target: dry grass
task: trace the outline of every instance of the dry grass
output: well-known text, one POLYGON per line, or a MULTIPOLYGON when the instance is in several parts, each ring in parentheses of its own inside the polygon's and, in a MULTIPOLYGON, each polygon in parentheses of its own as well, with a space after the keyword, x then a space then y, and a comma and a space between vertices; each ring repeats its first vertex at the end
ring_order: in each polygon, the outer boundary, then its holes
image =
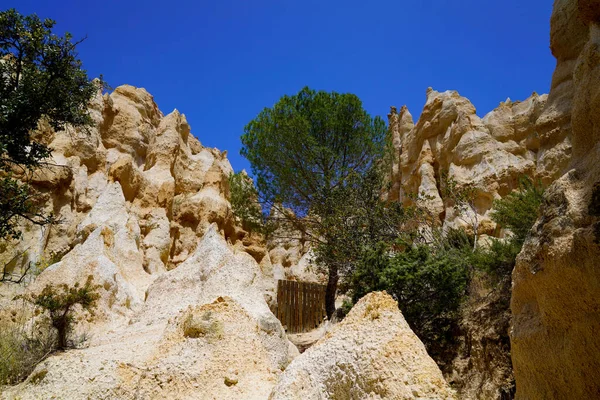
POLYGON ((42 318, 33 319, 34 313, 34 307, 23 301, 14 301, 10 309, 0 310, 0 385, 12 385, 23 381, 33 370, 38 363, 42 361, 51 353, 55 346, 55 336, 42 318))

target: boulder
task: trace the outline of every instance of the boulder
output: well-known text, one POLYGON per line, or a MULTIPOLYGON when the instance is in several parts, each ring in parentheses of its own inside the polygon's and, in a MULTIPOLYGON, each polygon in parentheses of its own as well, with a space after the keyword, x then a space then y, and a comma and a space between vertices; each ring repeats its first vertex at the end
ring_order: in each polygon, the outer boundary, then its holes
POLYGON ((395 300, 384 292, 375 292, 367 295, 358 302, 344 320, 336 326, 314 345, 292 361, 284 372, 269 398, 272 400, 353 399, 454 399, 455 395, 444 379, 440 370, 427 353, 423 344, 412 331, 403 317, 395 300))

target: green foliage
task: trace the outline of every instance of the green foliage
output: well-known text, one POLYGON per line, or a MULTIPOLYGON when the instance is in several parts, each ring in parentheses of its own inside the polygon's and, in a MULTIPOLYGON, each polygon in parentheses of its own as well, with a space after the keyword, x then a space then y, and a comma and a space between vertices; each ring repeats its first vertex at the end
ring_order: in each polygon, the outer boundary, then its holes
POLYGON ((13 309, 11 313, 5 313, 0 320, 0 386, 16 384, 25 379, 34 369, 36 365, 40 362, 54 349, 55 337, 41 321, 31 323, 32 311, 23 302, 21 308, 13 309))
POLYGON ((356 95, 321 91, 317 92, 306 87, 294 96, 284 96, 271 108, 266 108, 245 127, 245 132, 241 139, 243 146, 240 153, 250 161, 262 201, 281 204, 299 216, 306 216, 315 202, 320 201, 328 197, 331 190, 346 180, 350 172, 361 173, 383 156, 387 131, 384 121, 378 117, 372 118, 363 108, 361 102, 356 95))
POLYGON ((515 265, 516 258, 523 245, 515 240, 504 240, 492 239, 489 246, 473 253, 471 256, 471 261, 473 268, 486 273, 497 281, 504 279, 509 278, 515 265))
POLYGON ((438 248, 426 245, 417 245, 409 247, 402 251, 394 251, 383 243, 366 252, 351 277, 350 292, 354 302, 371 291, 385 290, 397 300, 405 318, 411 327, 427 347, 432 357, 437 355, 453 340, 453 331, 457 325, 460 306, 466 295, 467 286, 470 278, 470 255, 472 251, 468 240, 456 247, 450 243, 438 248))
POLYGON ((316 263, 324 265, 336 265, 341 275, 349 275, 363 255, 365 249, 374 248, 379 242, 390 243, 398 243, 402 240, 410 242, 413 231, 410 226, 418 217, 417 208, 404 208, 400 202, 387 202, 382 199, 382 190, 385 186, 385 173, 377 165, 361 174, 351 173, 345 183, 332 190, 328 198, 314 205, 312 210, 321 217, 318 226, 315 230, 328 240, 314 242, 313 249, 316 263))
POLYGON ((245 229, 252 231, 266 232, 266 226, 265 221, 260 204, 258 202, 258 193, 251 179, 242 171, 237 173, 233 173, 229 176, 230 194, 230 202, 234 213, 242 222, 245 229))
POLYGON ((45 215, 40 211, 41 197, 25 183, 32 170, 43 165, 43 161, 50 155, 51 149, 43 142, 43 138, 34 138, 33 133, 42 120, 55 130, 63 129, 68 124, 72 126, 86 126, 91 124, 92 120, 87 111, 87 104, 98 89, 97 85, 89 80, 77 57, 76 48, 79 42, 72 43, 72 36, 67 33, 62 37, 52 33, 55 22, 49 19, 42 20, 35 15, 23 16, 13 9, 0 12, 0 172, 4 172, 0 187, 2 211, 0 215, 0 238, 19 238, 20 234, 16 228, 18 218, 25 218, 36 224, 45 224, 53 222, 52 216, 45 215), (16 179, 23 181, 17 184, 16 179))
POLYGON ((18 239, 21 233, 18 228, 18 217, 24 218, 36 224, 45 224, 52 223, 56 220, 52 214, 44 214, 41 210, 47 197, 36 191, 29 185, 14 179, 10 173, 0 179, 0 239, 9 238, 18 239))
POLYGON ((540 206, 543 201, 543 188, 540 183, 535 183, 527 177, 521 177, 519 180, 519 190, 513 192, 501 199, 494 202, 493 211, 491 215, 493 221, 510 230, 518 243, 522 244, 525 240, 530 230, 539 216, 540 206))
POLYGON ((81 287, 77 282, 73 287, 63 284, 56 287, 50 284, 45 287, 39 294, 33 294, 26 298, 35 305, 48 312, 51 324, 57 330, 58 340, 57 349, 62 350, 67 347, 67 337, 70 331, 73 320, 73 313, 74 306, 79 305, 83 311, 87 312, 89 317, 93 317, 93 311, 100 296, 96 291, 101 287, 98 285, 93 285, 93 277, 89 276, 85 284, 81 287))

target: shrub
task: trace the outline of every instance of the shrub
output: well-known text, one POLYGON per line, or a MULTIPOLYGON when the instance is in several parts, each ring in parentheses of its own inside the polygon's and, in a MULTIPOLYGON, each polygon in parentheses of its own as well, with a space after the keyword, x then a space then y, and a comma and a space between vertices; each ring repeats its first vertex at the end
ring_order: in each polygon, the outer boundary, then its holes
POLYGON ((20 310, 13 310, 10 318, 5 318, 0 321, 0 386, 5 384, 9 385, 18 383, 26 378, 34 369, 37 364, 43 360, 54 349, 55 335, 40 321, 36 323, 31 322, 32 312, 24 305, 20 310))
POLYGON ((489 247, 475 252, 471 256, 471 261, 474 267, 500 282, 510 278, 516 259, 529 232, 538 218, 540 206, 543 200, 543 189, 540 183, 535 183, 527 177, 520 177, 519 182, 519 189, 494 202, 494 208, 491 214, 492 220, 511 232, 511 236, 504 240, 492 239, 489 247))
POLYGON ((369 292, 377 290, 385 290, 397 300, 406 320, 425 345, 434 359, 453 339, 453 331, 457 324, 460 306, 465 296, 470 276, 469 255, 471 251, 468 240, 466 246, 437 249, 426 245, 411 246, 403 252, 392 253, 387 246, 381 245, 374 249, 366 252, 351 278, 351 294, 354 302, 369 292))
POLYGON ((535 183, 527 177, 521 177, 519 180, 519 189, 513 192, 501 199, 494 201, 493 210, 491 214, 492 220, 512 232, 514 238, 518 243, 522 244, 539 216, 540 205, 542 204, 544 189, 540 183, 535 183))
POLYGON ((93 311, 100 296, 97 292, 99 285, 93 285, 93 277, 89 276, 85 284, 81 288, 77 282, 72 288, 65 284, 56 287, 50 284, 45 287, 39 294, 31 295, 25 298, 43 310, 48 312, 51 324, 56 329, 57 335, 57 349, 62 350, 67 348, 67 341, 68 335, 72 327, 73 317, 73 310, 76 305, 79 305, 83 311, 87 312, 89 318, 93 317, 93 311))
POLYGON ((516 258, 521 249, 522 245, 516 240, 504 240, 492 239, 489 247, 474 252, 471 256, 471 263, 475 269, 485 272, 491 277, 497 280, 501 280, 506 277, 510 277, 516 261, 516 258))

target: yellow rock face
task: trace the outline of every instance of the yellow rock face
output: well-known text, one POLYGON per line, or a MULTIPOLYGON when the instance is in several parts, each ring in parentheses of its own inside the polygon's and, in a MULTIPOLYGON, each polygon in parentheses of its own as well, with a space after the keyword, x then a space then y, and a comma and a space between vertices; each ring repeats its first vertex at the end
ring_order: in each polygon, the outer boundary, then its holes
POLYGON ((473 216, 458 215, 454 212, 452 202, 443 195, 444 180, 446 176, 456 182, 458 186, 472 185, 475 190, 474 208, 477 214, 479 235, 497 236, 501 234, 489 216, 494 200, 503 197, 518 187, 519 178, 524 175, 541 180, 547 184, 561 175, 570 159, 570 134, 554 129, 561 123, 558 117, 547 110, 547 96, 534 93, 527 100, 514 102, 508 99, 482 118, 478 116, 472 103, 454 91, 438 92, 430 88, 427 92, 427 101, 416 124, 406 107, 402 107, 398 114, 394 106, 389 116, 389 124, 396 153, 396 159, 391 172, 391 188, 387 199, 401 201, 406 204, 412 203, 414 198, 437 218, 437 222, 448 227, 460 227, 472 230, 469 221, 473 216), (541 140, 538 122, 541 117, 545 117, 544 129, 553 130, 547 140, 541 140), (555 132, 561 132, 561 139, 553 136, 555 132))
POLYGON ((591 399, 600 396, 600 116, 600 31, 597 17, 600 10, 600 3, 590 0, 558 0, 552 18, 551 48, 558 61, 546 109, 564 122, 556 131, 556 138, 571 136, 573 157, 568 171, 547 190, 541 216, 518 259, 513 275, 513 293, 511 305, 514 320, 511 336, 513 364, 519 399, 591 399))

